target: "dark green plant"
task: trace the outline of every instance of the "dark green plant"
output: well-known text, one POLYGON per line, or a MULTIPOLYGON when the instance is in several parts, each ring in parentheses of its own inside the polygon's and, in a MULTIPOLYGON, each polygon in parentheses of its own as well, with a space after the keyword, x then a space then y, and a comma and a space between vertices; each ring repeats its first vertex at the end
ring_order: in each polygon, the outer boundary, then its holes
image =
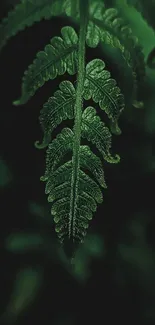
POLYGON ((0 28, 0 49, 4 46, 7 40, 21 30, 42 19, 51 19, 55 16, 66 16, 80 27, 78 33, 70 26, 62 27, 61 36, 52 38, 50 42, 43 51, 39 52, 33 62, 23 76, 21 99, 14 101, 14 105, 21 105, 26 103, 47 80, 53 79, 66 73, 77 76, 75 86, 68 80, 60 82, 59 88, 43 107, 40 114, 40 123, 44 134, 42 143, 36 142, 35 146, 40 149, 47 147, 45 175, 41 177, 41 181, 46 181, 45 193, 48 194, 48 201, 53 202, 51 212, 54 216, 54 220, 56 224, 56 231, 61 242, 67 239, 74 243, 83 242, 88 224, 97 208, 97 203, 102 203, 102 192, 100 187, 107 188, 101 159, 93 152, 89 146, 83 143, 83 138, 95 145, 101 158, 110 163, 118 163, 120 159, 119 155, 112 156, 111 151, 111 133, 120 134, 120 130, 118 126, 118 119, 125 106, 125 96, 120 89, 122 82, 118 81, 119 87, 106 69, 104 61, 97 58, 85 64, 86 47, 94 48, 101 44, 109 45, 119 51, 122 56, 122 62, 131 70, 132 80, 131 106, 139 107, 143 105, 138 99, 138 86, 142 81, 145 74, 144 58, 140 44, 130 28, 119 14, 116 8, 106 9, 102 0, 23 0, 8 15, 2 22, 0 28), (84 102, 91 99, 99 105, 100 109, 105 111, 110 121, 111 132, 98 115, 94 107, 89 106, 84 109, 84 102), (74 122, 73 130, 66 126, 56 138, 52 141, 52 131, 63 121, 71 118, 74 122), (70 151, 72 155, 69 161, 66 156, 70 151))

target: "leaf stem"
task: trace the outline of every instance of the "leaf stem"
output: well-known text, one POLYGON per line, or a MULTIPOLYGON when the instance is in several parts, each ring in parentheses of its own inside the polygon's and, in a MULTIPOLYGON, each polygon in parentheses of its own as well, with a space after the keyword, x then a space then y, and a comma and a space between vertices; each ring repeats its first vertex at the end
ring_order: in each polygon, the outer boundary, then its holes
POLYGON ((70 239, 72 236, 73 242, 75 237, 77 211, 76 211, 78 195, 79 171, 79 157, 81 137, 82 109, 83 111, 83 94, 85 75, 85 50, 86 45, 85 44, 87 28, 89 8, 89 0, 79 0, 80 20, 79 42, 78 49, 78 67, 76 95, 75 107, 74 109, 75 119, 73 131, 74 131, 73 153, 72 160, 72 168, 71 191, 70 209, 69 220, 69 237, 70 239))

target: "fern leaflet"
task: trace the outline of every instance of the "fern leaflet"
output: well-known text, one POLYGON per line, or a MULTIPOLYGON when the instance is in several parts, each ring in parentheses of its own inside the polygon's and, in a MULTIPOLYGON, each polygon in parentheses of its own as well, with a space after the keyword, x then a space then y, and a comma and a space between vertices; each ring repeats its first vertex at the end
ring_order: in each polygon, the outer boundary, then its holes
POLYGON ((26 103, 35 93, 38 88, 43 86, 44 83, 50 79, 55 79, 59 75, 63 75, 67 71, 71 75, 75 74, 77 70, 77 49, 78 37, 76 33, 72 27, 67 26, 61 29, 62 38, 60 37, 53 37, 50 42, 45 48, 44 51, 38 52, 37 56, 32 65, 30 65, 28 69, 25 73, 23 79, 22 90, 22 94, 20 100, 14 101, 14 105, 20 105, 26 103))
MULTIPOLYGON (((116 82, 114 79, 110 78, 110 74, 108 70, 104 70, 105 66, 104 62, 102 60, 98 59, 94 59, 94 60, 88 63, 86 67, 86 77, 84 87, 84 99, 88 100, 92 97, 95 103, 99 103, 100 108, 106 112, 108 116, 112 121, 113 122, 117 124, 117 121, 120 115, 120 114, 124 108, 124 97, 121 93, 119 87, 116 86, 116 82)), ((117 125, 118 133, 119 131, 118 127, 117 125)))
POLYGON ((58 90, 54 93, 54 97, 49 98, 48 102, 44 104, 43 108, 40 113, 40 122, 44 135, 43 143, 40 146, 37 141, 36 144, 35 144, 37 148, 43 148, 47 146, 50 142, 51 140, 51 134, 52 132, 57 126, 59 124, 64 120, 69 119, 73 119, 74 117, 75 94, 75 89, 71 82, 69 81, 62 81, 59 86, 60 90, 58 90))

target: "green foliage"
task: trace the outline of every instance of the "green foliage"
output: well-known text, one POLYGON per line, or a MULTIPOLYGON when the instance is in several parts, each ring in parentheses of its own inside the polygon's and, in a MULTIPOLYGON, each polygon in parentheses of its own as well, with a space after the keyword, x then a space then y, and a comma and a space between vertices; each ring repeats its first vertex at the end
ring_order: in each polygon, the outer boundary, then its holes
POLYGON ((40 122, 44 135, 43 143, 40 146, 37 141, 36 144, 35 144, 37 148, 42 148, 50 143, 51 139, 51 134, 56 127, 64 120, 68 119, 72 119, 75 117, 74 116, 75 95, 76 95, 75 89, 73 85, 70 81, 62 81, 59 86, 60 90, 58 90, 55 92, 53 97, 49 98, 48 102, 44 104, 43 108, 40 113, 40 122))
POLYGON ((44 105, 40 115, 40 122, 43 133, 43 142, 35 144, 37 148, 44 148, 48 146, 47 150, 45 175, 40 179, 47 182, 45 191, 48 196, 48 201, 52 203, 52 212, 56 226, 56 231, 62 243, 66 238, 82 242, 88 227, 88 221, 92 219, 92 214, 97 210, 97 203, 102 203, 102 194, 100 186, 106 188, 102 163, 99 157, 86 145, 81 144, 84 139, 96 146, 98 153, 106 162, 117 163, 120 159, 117 154, 114 158, 111 153, 111 133, 108 128, 98 115, 96 109, 91 106, 83 108, 84 101, 92 99, 107 115, 111 122, 111 131, 116 134, 121 134, 118 125, 118 119, 125 106, 124 96, 109 71, 105 70, 105 63, 100 59, 95 59, 85 64, 85 47, 95 48, 100 44, 107 45, 120 51, 123 60, 131 71, 133 86, 131 97, 134 106, 141 107, 142 103, 137 101, 137 94, 139 83, 141 83, 145 74, 145 64, 141 45, 129 26, 116 8, 106 8, 103 1, 91 0, 84 3, 80 0, 75 2, 71 0, 45 1, 27 1, 23 0, 3 21, 0 28, 1 34, 1 47, 6 43, 7 39, 26 27, 43 18, 47 19, 53 16, 66 15, 80 26, 79 36, 71 26, 65 26, 61 30, 62 37, 54 36, 43 51, 38 52, 35 59, 24 74, 20 100, 13 101, 15 105, 21 105, 26 103, 46 81, 51 80, 66 73, 72 76, 77 75, 76 87, 69 81, 62 81, 52 97, 44 105), (74 126, 65 128, 52 140, 53 130, 63 121, 68 119, 73 120, 74 126), (71 159, 65 156, 69 153, 73 155, 71 159))
POLYGON ((99 103, 100 108, 106 112, 108 116, 112 121, 112 122, 117 123, 118 117, 119 119, 120 114, 124 108, 124 97, 121 93, 119 88, 116 86, 116 82, 115 80, 110 78, 110 74, 109 71, 104 70, 105 66, 105 63, 101 60, 97 59, 88 63, 86 67, 86 77, 84 85, 84 99, 88 100, 91 98, 93 99, 95 103, 99 103))
MULTIPOLYGON (((49 306, 55 323, 64 322, 74 324, 77 320, 76 310, 71 311, 69 299, 62 311, 62 321, 58 318, 60 306, 55 299, 55 290, 62 298, 66 287, 68 291, 74 289, 74 279, 76 287, 82 284, 87 284, 85 288, 80 287, 80 292, 94 285, 97 289, 101 290, 105 299, 111 287, 113 297, 119 297, 118 304, 131 314, 130 324, 133 317, 140 324, 154 324, 155 316, 154 309, 155 273, 153 193, 149 187, 153 182, 155 167, 154 141, 155 129, 154 93, 155 73, 152 69, 154 65, 153 1, 145 1, 107 0, 89 0, 89 16, 86 32, 81 22, 81 15, 79 7, 79 0, 64 0, 61 8, 57 7, 61 1, 55 1, 29 0, 18 5, 9 17, 1 23, 0 32, 2 45, 19 31, 42 19, 50 19, 55 24, 56 18, 52 20, 54 16, 64 15, 68 25, 62 28, 62 33, 53 38, 45 48, 37 54, 35 59, 24 74, 21 96, 14 104, 19 105, 26 103, 36 94, 36 104, 42 106, 37 102, 38 90, 46 81, 57 79, 55 88, 54 82, 48 82, 52 92, 41 109, 39 119, 43 135, 42 141, 36 141, 35 146, 39 149, 46 149, 46 167, 40 181, 44 182, 49 204, 40 202, 42 185, 32 192, 27 185, 28 206, 25 206, 27 196, 21 191, 21 204, 28 213, 26 217, 21 212, 17 222, 16 210, 20 210, 18 190, 21 185, 18 176, 24 169, 24 177, 28 176, 31 185, 35 175, 29 171, 29 167, 25 170, 20 159, 21 171, 15 170, 15 190, 6 186, 13 180, 4 158, 0 160, 0 187, 5 189, 2 194, 9 204, 11 211, 10 216, 14 215, 9 236, 5 239, 5 246, 9 263, 13 263, 15 269, 11 272, 14 283, 6 311, 0 319, 3 324, 16 322, 20 316, 34 301, 43 281, 47 284, 40 296, 43 302, 49 292, 53 292, 52 311, 50 301, 49 306), (116 138, 113 150, 120 153, 123 161, 116 167, 111 164, 120 161, 119 156, 111 153, 112 133, 121 134, 120 125, 122 132, 121 138, 116 138), (69 244, 78 242, 78 247, 72 258, 65 255, 69 237, 69 244), (17 208, 9 199, 11 194, 17 202, 17 208), (133 211, 140 208, 143 212, 136 216, 133 211), (100 214, 97 218, 90 223, 96 211, 100 214), (82 76, 81 87, 79 92, 79 75, 82 76), (20 257, 20 270, 15 263, 20 257), (10 261, 8 252, 13 254, 12 262, 10 261), (35 12, 26 11, 28 8, 34 8, 35 12), (63 242, 64 246, 57 241, 57 236, 63 242), (79 68, 81 59, 83 63, 83 69, 79 68), (144 106, 144 110, 133 109, 135 108, 144 106), (24 229, 20 231, 21 226, 20 222, 24 224, 24 229), (72 26, 72 21, 76 27, 76 33, 72 26), (22 6, 25 10, 16 10, 22 6), (92 228, 97 234, 91 234, 92 228), (37 197, 33 203, 32 196, 37 197), (91 59, 89 63, 87 52, 91 59), (84 46, 88 51, 84 53, 84 46), (56 233, 54 235, 54 222, 56 233), (52 11, 46 9, 50 7, 52 11), (108 187, 108 191, 103 191, 108 187)), ((37 152, 37 168, 42 169, 38 158, 45 153, 37 152)), ((20 106, 16 111, 20 118, 22 113, 20 106)), ((26 114, 31 124, 31 110, 26 114)), ((8 123, 3 139, 9 130, 8 123)), ((38 307, 35 317, 40 316, 38 307)), ((111 298, 109 308, 113 308, 111 298)), ((2 310, 6 302, 2 300, 2 310)), ((115 309, 117 298, 113 301, 115 309)), ((28 160, 32 161, 28 151, 28 160)), ((8 208, 3 200, 4 207, 8 208)), ((22 183, 24 187, 25 177, 22 183)), ((77 246, 73 246, 74 251, 77 246)))
MULTIPOLYGON (((87 28, 86 42, 88 46, 95 47, 100 43, 107 44, 120 50, 122 54, 123 58, 133 71, 133 100, 136 99, 137 89, 137 82, 141 81, 144 76, 145 72, 144 58, 141 47, 136 36, 135 38, 130 27, 122 18, 116 8, 105 9, 103 1, 93 1, 91 0, 89 10, 89 20, 87 28)), ((74 5, 74 9, 76 9, 76 15, 72 7, 72 0, 44 1, 36 1, 24 0, 21 4, 17 5, 14 10, 10 12, 8 18, 4 19, 0 27, 0 46, 2 47, 10 36, 14 35, 27 26, 32 25, 35 21, 39 21, 43 18, 46 19, 63 14, 68 16, 79 23, 79 16, 78 1, 74 5)), ((45 52, 39 52, 36 59, 26 72, 23 78, 22 96, 21 101, 15 101, 14 104, 23 104, 32 96, 38 87, 42 86, 45 80, 52 79, 52 75, 48 77, 46 68, 44 72, 43 63, 50 61, 54 54, 56 49, 52 51, 51 47, 48 45, 45 49, 45 52), (31 72, 36 73, 33 70, 37 69, 41 65, 43 70, 31 81, 31 72), (25 92, 31 92, 27 98, 25 92), (27 72, 29 72, 29 77, 27 76, 27 72)), ((70 35, 71 39, 69 44, 71 45, 73 38, 78 38, 74 35, 70 35)), ((63 50, 63 44, 60 45, 59 51, 63 50)), ((56 38, 55 36, 53 40, 52 42, 55 42, 56 38)), ((77 45, 77 40, 74 41, 77 45)))
POLYGON ((10 38, 10 37, 14 36, 20 31, 24 30, 25 28, 30 26, 44 18, 44 19, 48 19, 52 17, 53 16, 57 16, 63 13, 63 0, 40 0, 36 1, 26 0, 22 0, 21 3, 17 4, 13 10, 8 13, 8 17, 4 18, 1 23, 0 28, 0 49, 3 47, 10 38))
MULTIPOLYGON (((42 109, 40 119, 41 124, 44 135, 43 143, 39 146, 36 142, 37 147, 42 148, 50 144, 47 151, 46 166, 46 170, 45 174, 41 179, 47 182, 46 188, 46 192, 49 202, 54 202, 51 211, 54 216, 54 220, 56 223, 56 230, 62 242, 66 236, 73 239, 82 241, 85 234, 85 230, 88 226, 88 220, 92 220, 92 212, 96 212, 96 203, 102 203, 102 195, 99 187, 95 181, 94 181, 80 169, 79 173, 79 184, 77 192, 77 200, 76 213, 73 220, 70 210, 71 192, 71 178, 73 171, 73 166, 72 161, 68 161, 64 165, 60 167, 61 161, 67 153, 73 149, 74 134, 71 129, 65 127, 62 131, 50 145, 51 137, 51 133, 55 127, 67 118, 74 119, 74 109, 76 92, 71 82, 65 80, 60 84, 60 88, 42 109)), ((120 112, 124 106, 124 100, 119 88, 116 85, 116 81, 110 78, 110 73, 104 69, 105 65, 102 60, 96 59, 87 64, 86 69, 86 73, 84 87, 84 98, 88 100, 92 97, 95 102, 100 104, 100 107, 105 110, 107 114, 113 121, 117 120, 120 112)), ((111 135, 108 129, 96 114, 96 110, 92 107, 87 107, 83 112, 82 116, 81 133, 82 138, 85 138, 97 147, 103 158, 108 162, 115 163, 119 161, 119 156, 113 158, 110 153, 111 143, 111 135)), ((91 152, 91 156, 93 165, 99 162, 88 146, 88 153, 85 145, 85 156, 81 156, 81 152, 84 153, 83 146, 80 146, 80 150, 79 154, 80 160, 80 168, 83 166, 87 169, 90 164, 83 164, 91 152)), ((99 183, 105 188, 105 183, 101 167, 98 163, 98 175, 102 174, 102 179, 99 183)), ((97 176, 97 180, 101 178, 97 176)))
POLYGON ((29 100, 29 98, 33 96, 38 88, 43 86, 43 85, 47 80, 56 78, 58 74, 59 75, 63 75, 67 71, 71 75, 75 74, 77 67, 76 60, 77 62, 77 46, 78 38, 76 33, 73 28, 69 27, 63 27, 61 31, 63 38, 55 37, 51 40, 50 44, 46 46, 44 51, 38 53, 36 58, 33 63, 25 73, 23 78, 22 93, 21 99, 14 102, 15 105, 19 105, 24 104, 29 100))

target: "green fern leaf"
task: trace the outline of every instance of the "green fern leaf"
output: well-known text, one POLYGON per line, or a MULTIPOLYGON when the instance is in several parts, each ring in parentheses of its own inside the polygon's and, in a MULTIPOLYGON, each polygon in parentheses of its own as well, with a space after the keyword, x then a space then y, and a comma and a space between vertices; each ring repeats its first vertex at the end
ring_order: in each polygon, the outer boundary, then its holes
POLYGON ((110 74, 108 70, 104 70, 105 66, 105 64, 102 60, 98 59, 93 60, 87 64, 86 69, 86 77, 84 85, 84 97, 87 101, 91 98, 93 99, 95 103, 99 103, 100 108, 106 112, 108 116, 116 126, 116 128, 119 134, 119 129, 117 125, 118 117, 119 119, 120 114, 124 108, 124 97, 121 93, 119 87, 116 86, 116 82, 114 79, 110 78, 110 74))
POLYGON ((0 25, 0 51, 2 48, 11 37, 16 35, 19 31, 21 31, 37 22, 38 22, 44 18, 44 19, 48 19, 52 17, 52 16, 56 16, 61 15, 64 11, 64 9, 63 4, 64 0, 42 0, 36 1, 24 0, 20 2, 22 3, 17 4, 13 10, 8 13, 8 16, 3 19, 0 25))
MULTIPOLYGON (((74 217, 71 212, 72 210, 70 206, 71 198, 71 186, 73 167, 72 159, 61 165, 62 158, 68 155, 68 153, 73 151, 73 142, 74 134, 71 129, 65 128, 49 145, 47 150, 45 175, 40 179, 47 182, 45 192, 48 196, 48 201, 52 203, 52 207, 51 212, 54 217, 54 220, 56 224, 56 231, 61 242, 66 238, 70 239, 74 242, 82 242, 88 228, 88 224, 97 208, 97 203, 102 203, 103 198, 101 190, 98 184, 106 188, 101 160, 92 152, 88 146, 80 146, 80 150, 79 154, 80 158, 79 175, 79 180, 78 184, 76 205, 75 210, 74 217), (95 179, 93 179, 85 173, 85 169, 91 172, 95 179)), ((87 107, 84 111, 82 117, 82 125, 81 127, 82 137, 86 138, 94 144, 95 144, 98 149, 106 161, 113 163, 119 162, 119 157, 116 155, 115 159, 110 155, 111 141, 111 135, 108 129, 96 114, 96 110, 91 107, 87 107)))
MULTIPOLYGON (((102 187, 106 188, 101 160, 93 153, 88 146, 80 146, 80 164, 76 211, 74 215, 74 220, 72 220, 72 216, 70 212, 71 190, 72 168, 73 170, 72 160, 67 161, 61 166, 61 161, 68 152, 73 150, 73 139, 74 135, 70 128, 65 128, 49 145, 47 150, 45 175, 41 179, 42 181, 46 181, 46 187, 45 192, 48 196, 48 201, 53 203, 51 212, 54 217, 54 220, 56 224, 56 231, 61 242, 66 238, 72 239, 74 242, 79 241, 81 242, 86 234, 86 229, 88 228, 88 224, 97 208, 97 203, 102 203, 103 198, 99 183, 102 187), (85 173, 85 170, 89 170, 95 178, 93 179, 85 173)), ((106 154, 108 155, 107 160, 112 162, 109 157, 113 158, 109 155, 110 140, 109 142, 110 136, 106 127, 105 130, 103 124, 101 128, 101 120, 96 131, 92 128, 97 126, 94 122, 90 124, 88 113, 93 110, 96 112, 93 108, 87 108, 83 113, 83 117, 82 128, 84 137, 87 133, 88 125, 90 125, 92 137, 91 135, 90 137, 93 143, 95 143, 106 160, 106 154), (101 139, 98 132, 102 132, 101 139), (94 131, 97 135, 94 135, 94 131)), ((98 124, 97 117, 96 122, 98 124)))
MULTIPOLYGON (((44 135, 43 143, 36 146, 41 147, 48 145, 46 160, 46 167, 45 174, 41 178, 42 181, 46 181, 46 185, 45 192, 48 196, 48 201, 52 203, 51 213, 54 217, 56 225, 56 231, 61 242, 67 239, 71 239, 74 243, 78 241, 82 242, 88 228, 88 224, 97 208, 97 204, 102 202, 103 198, 100 186, 106 188, 106 186, 102 164, 100 159, 92 152, 88 146, 80 144, 79 153, 79 165, 75 170, 74 159, 68 160, 67 159, 69 153, 74 154, 74 132, 69 128, 64 128, 60 134, 49 144, 51 133, 63 120, 69 118, 74 119, 75 100, 76 94, 75 89, 70 81, 64 81, 60 83, 59 88, 44 106, 41 112, 40 119, 41 124, 44 135), (72 187, 73 180, 78 179, 77 186, 73 200, 72 187), (85 172, 90 171, 91 177, 85 172)), ((115 122, 118 118, 120 113, 124 106, 124 100, 114 80, 110 78, 110 73, 104 69, 106 64, 101 60, 96 59, 87 64, 86 70, 83 95, 86 100, 92 97, 95 102, 99 104, 101 108, 105 110, 109 117, 115 122)), ((82 112, 81 129, 81 137, 86 139, 96 146, 103 159, 108 162, 113 163, 118 163, 120 159, 119 155, 111 156, 111 141, 112 137, 110 131, 96 114, 96 110, 92 107, 88 107, 82 112)))
POLYGON ((53 131, 57 126, 59 124, 64 120, 69 119, 73 119, 74 117, 75 94, 75 89, 71 82, 69 81, 62 81, 59 86, 60 90, 58 90, 54 93, 54 97, 51 97, 48 101, 48 102, 44 104, 43 108, 40 113, 40 122, 42 129, 44 133, 44 138, 42 144, 39 144, 38 141, 34 145, 39 149, 41 149, 45 147, 50 143, 51 139, 51 134, 53 131))
POLYGON ((36 58, 33 63, 24 74, 22 86, 22 94, 20 100, 14 101, 14 105, 21 105, 25 103, 34 95, 38 88, 43 86, 44 83, 50 79, 55 79, 59 75, 63 75, 66 71, 71 75, 75 74, 77 69, 77 49, 78 37, 76 33, 72 27, 67 26, 61 29, 62 38, 58 37, 52 37, 50 44, 47 45, 44 50, 38 53, 36 58))

